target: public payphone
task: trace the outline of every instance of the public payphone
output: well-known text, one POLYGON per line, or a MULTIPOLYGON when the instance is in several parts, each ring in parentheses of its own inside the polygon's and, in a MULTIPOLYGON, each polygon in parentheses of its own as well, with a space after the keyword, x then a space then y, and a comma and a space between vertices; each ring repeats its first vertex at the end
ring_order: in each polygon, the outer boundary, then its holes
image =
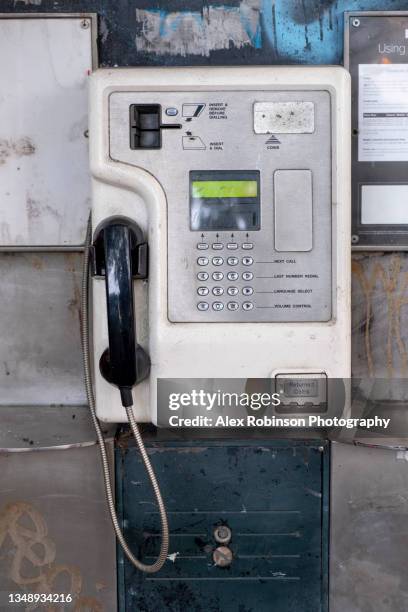
POLYGON ((118 369, 119 379, 131 367, 130 382, 142 381, 133 390, 137 420, 156 422, 157 378, 277 378, 297 374, 347 379, 350 375, 349 176, 349 77, 340 67, 213 67, 209 68, 185 68, 98 70, 92 77, 90 113, 91 168, 93 179, 92 232, 97 257, 92 284, 96 404, 99 419, 117 422, 126 420, 117 389, 109 383, 109 368, 118 369), (127 306, 132 294, 130 276, 134 280, 134 313, 127 306), (135 327, 139 349, 133 348, 135 327), (105 363, 110 344, 110 365, 105 363), (104 279, 105 266, 111 271, 104 279))
MULTIPOLYGON (((92 244, 92 305, 95 400, 89 400, 100 420, 130 423, 145 460, 136 421, 157 422, 157 382, 165 378, 244 378, 269 379, 282 387, 294 377, 306 383, 298 385, 290 403, 299 406, 308 399, 308 378, 324 388, 326 379, 350 378, 350 268, 349 245, 350 223, 349 76, 341 67, 202 67, 198 68, 145 68, 97 71, 91 78, 90 115, 91 168, 93 185, 92 224, 89 239, 92 244)), ((168 540, 166 516, 155 479, 147 465, 162 515, 163 540, 160 558, 148 571, 158 571, 166 558, 168 540)), ((116 533, 125 547, 123 537, 113 515, 116 533)), ((105 482, 110 482, 105 458, 105 482)), ((114 515, 112 496, 108 497, 114 515)))

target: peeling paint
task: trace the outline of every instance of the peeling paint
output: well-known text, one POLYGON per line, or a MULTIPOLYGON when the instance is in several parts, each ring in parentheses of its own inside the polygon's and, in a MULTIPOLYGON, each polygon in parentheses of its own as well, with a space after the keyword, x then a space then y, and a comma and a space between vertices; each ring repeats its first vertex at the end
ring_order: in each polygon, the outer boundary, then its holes
POLYGON ((234 47, 239 49, 245 46, 251 46, 257 49, 262 47, 260 16, 261 14, 261 0, 242 0, 238 7, 221 5, 204 7, 202 12, 185 11, 171 12, 153 9, 136 9, 136 19, 138 27, 136 38, 136 47, 138 51, 150 52, 159 55, 179 55, 183 57, 190 55, 200 55, 208 58, 212 51, 234 47))
POLYGON ((26 6, 41 6, 42 2, 42 0, 14 0, 14 6, 18 5, 19 4, 23 4, 26 6))

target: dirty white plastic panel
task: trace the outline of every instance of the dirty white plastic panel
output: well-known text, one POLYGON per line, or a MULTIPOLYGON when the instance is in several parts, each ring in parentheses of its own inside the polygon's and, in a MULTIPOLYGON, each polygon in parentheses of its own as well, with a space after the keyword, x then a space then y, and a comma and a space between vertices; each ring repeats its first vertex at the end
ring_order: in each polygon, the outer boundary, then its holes
POLYGON ((0 73, 1 85, 0 108, 1 123, 0 138, 0 247, 74 246, 83 243, 90 204, 90 187, 88 157, 87 118, 88 79, 92 69, 94 29, 92 19, 78 16, 51 17, 22 16, 0 19, 0 73))
MULTIPOLYGON (((135 283, 135 297, 138 341, 149 353, 152 363, 150 376, 133 390, 136 419, 157 423, 157 380, 165 378, 274 378, 278 375, 291 374, 325 373, 328 378, 350 378, 350 253, 349 249, 350 215, 350 86, 348 73, 340 67, 212 67, 150 68, 99 70, 91 78, 90 99, 91 169, 93 180, 93 232, 106 219, 120 214, 134 220, 144 230, 149 242, 149 283, 135 283), (153 151, 129 150, 129 110, 124 106, 123 112, 113 113, 113 96, 123 93, 135 103, 157 103, 171 92, 183 105, 182 94, 187 102, 203 104, 203 97, 211 92, 218 103, 234 92, 235 105, 245 105, 247 138, 253 138, 253 103, 266 95, 271 99, 274 92, 297 92, 300 88, 306 92, 327 92, 331 99, 331 115, 327 119, 332 146, 331 191, 332 232, 326 234, 333 246, 331 250, 333 315, 330 320, 272 322, 170 322, 168 316, 170 277, 170 235, 169 197, 175 181, 159 182, 157 172, 164 168, 169 174, 175 170, 183 154, 181 136, 174 128, 169 138, 178 138, 178 149, 164 146, 154 156, 168 155, 154 172, 148 165, 149 156, 153 160, 153 151), (118 148, 116 158, 112 156, 113 143, 123 143, 118 148), (114 139, 117 133, 125 135, 123 139, 114 139)), ((126 418, 118 390, 99 375, 99 358, 108 345, 105 281, 94 277, 92 284, 93 314, 93 335, 96 405, 99 418, 108 422, 123 422, 126 418)), ((225 133, 225 150, 212 153, 216 158, 205 163, 205 150, 188 151, 190 170, 219 168, 232 160, 235 168, 248 168, 241 140, 233 147, 234 130, 225 133)), ((265 135, 259 135, 259 153, 253 156, 250 167, 255 169, 267 152, 265 135)), ((290 163, 300 150, 293 146, 286 168, 305 169, 305 150, 295 167, 290 163)), ((204 136, 204 130, 198 131, 208 115, 205 111, 194 126, 195 133, 204 136)), ((188 207, 175 198, 176 206, 185 207, 184 228, 187 224, 188 207)), ((188 182, 188 170, 178 184, 181 190, 188 182)), ((179 258, 180 271, 187 260, 179 258)), ((232 107, 228 106, 230 117, 236 116, 232 107)), ((272 185, 272 160, 268 170, 272 185)), ((280 164, 284 153, 278 151, 280 164)), ((289 133, 286 143, 294 140, 289 133)))

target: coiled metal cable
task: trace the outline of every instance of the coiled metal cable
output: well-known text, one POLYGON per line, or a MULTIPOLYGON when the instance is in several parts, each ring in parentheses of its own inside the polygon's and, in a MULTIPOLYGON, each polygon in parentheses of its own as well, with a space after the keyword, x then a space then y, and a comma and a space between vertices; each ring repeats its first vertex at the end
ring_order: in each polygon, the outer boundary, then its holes
POLYGON ((154 573, 159 571, 167 560, 169 541, 169 532, 166 511, 156 477, 148 456, 134 415, 132 406, 126 408, 127 417, 147 472, 158 504, 161 521, 162 537, 160 552, 155 562, 150 565, 143 563, 135 557, 126 542, 120 527, 115 508, 108 460, 104 438, 97 416, 92 381, 89 344, 89 255, 92 233, 90 216, 88 223, 83 264, 82 293, 82 316, 81 333, 85 384, 87 397, 92 419, 96 432, 101 456, 106 496, 110 515, 116 536, 124 552, 132 564, 141 571, 148 573, 154 573))

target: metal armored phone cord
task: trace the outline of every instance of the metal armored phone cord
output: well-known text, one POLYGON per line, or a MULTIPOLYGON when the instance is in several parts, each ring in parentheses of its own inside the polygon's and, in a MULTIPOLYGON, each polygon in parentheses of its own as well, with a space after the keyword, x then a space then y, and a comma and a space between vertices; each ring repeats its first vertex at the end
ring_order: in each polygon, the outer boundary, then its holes
POLYGON ((89 218, 86 237, 83 266, 82 291, 82 316, 81 333, 84 369, 84 376, 87 398, 100 449, 106 496, 110 515, 116 536, 127 557, 134 566, 141 571, 148 573, 154 573, 160 570, 167 559, 169 542, 169 532, 166 511, 155 474, 148 456, 134 415, 132 406, 126 408, 127 417, 134 437, 138 446, 144 465, 149 476, 159 509, 162 529, 162 538, 160 552, 155 562, 150 565, 144 564, 135 557, 128 546, 121 530, 115 508, 109 466, 104 438, 96 412, 92 381, 89 345, 89 254, 92 233, 91 226, 91 218, 89 218))

